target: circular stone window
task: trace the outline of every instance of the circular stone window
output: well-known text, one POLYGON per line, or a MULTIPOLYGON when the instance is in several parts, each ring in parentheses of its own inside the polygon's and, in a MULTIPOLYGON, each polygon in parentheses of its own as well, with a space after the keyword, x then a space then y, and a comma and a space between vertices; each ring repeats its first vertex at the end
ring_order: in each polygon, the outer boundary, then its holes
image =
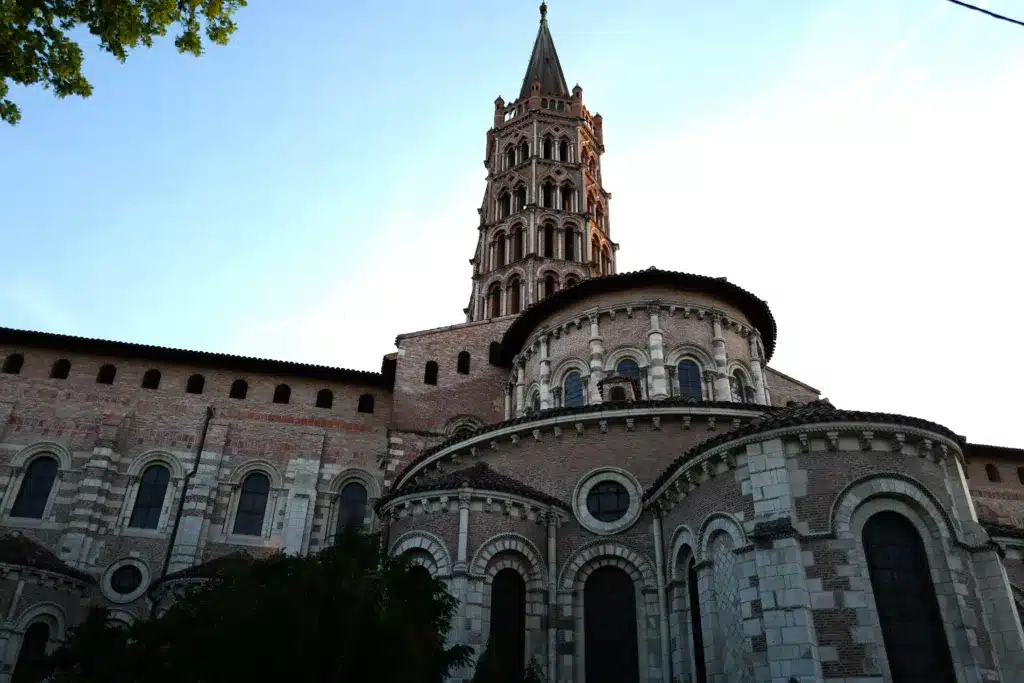
POLYGON ((133 559, 123 559, 113 564, 107 569, 102 586, 105 596, 114 602, 123 603, 131 602, 141 596, 146 589, 149 578, 148 568, 140 561, 133 559))
POLYGON ((637 480, 626 471, 615 468, 602 468, 588 473, 577 485, 573 496, 574 508, 577 518, 584 527, 593 532, 604 535, 617 533, 629 527, 639 518, 641 511, 642 488, 637 480))

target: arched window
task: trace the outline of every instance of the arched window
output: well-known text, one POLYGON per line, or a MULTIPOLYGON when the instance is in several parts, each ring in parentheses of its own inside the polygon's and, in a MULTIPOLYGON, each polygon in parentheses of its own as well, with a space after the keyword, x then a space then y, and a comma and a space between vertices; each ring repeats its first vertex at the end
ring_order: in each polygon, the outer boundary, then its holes
POLYGON ((639 383, 641 376, 639 365, 636 361, 630 358, 624 358, 617 363, 616 372, 619 376, 628 377, 639 383))
POLYGON ((893 681, 924 681, 939 683, 954 683, 955 679, 949 647, 922 540, 913 524, 903 516, 893 511, 883 511, 874 515, 864 524, 862 539, 891 676, 893 681))
POLYGON ((606 245, 603 249, 602 253, 604 261, 604 274, 611 274, 612 268, 612 264, 611 255, 609 250, 606 245))
POLYGON ((598 226, 603 229, 604 227, 604 211, 601 205, 597 203, 594 214, 595 216, 595 221, 598 226))
POLYGON ((316 398, 315 407, 319 408, 328 409, 332 408, 333 404, 333 392, 328 389, 322 389, 318 391, 316 398))
POLYGON ((592 571, 584 585, 584 620, 585 680, 589 683, 639 683, 639 653, 638 649, 635 588, 628 574, 617 566, 604 566, 592 571))
POLYGON ((192 394, 202 394, 205 384, 205 379, 203 375, 199 374, 193 374, 188 378, 186 386, 186 392, 192 394))
POLYGON ((425 364, 424 383, 430 385, 437 385, 438 368, 438 364, 434 361, 429 361, 425 364))
POLYGON ((255 472, 248 475, 242 484, 233 530, 234 534, 253 536, 261 536, 270 489, 270 481, 266 474, 255 472))
POLYGON ((368 497, 366 488, 361 483, 353 482, 345 485, 341 492, 336 532, 340 533, 350 524, 360 527, 364 524, 368 497))
POLYGON ((54 457, 43 456, 37 458, 28 466, 10 514, 12 517, 36 519, 42 518, 55 481, 58 469, 58 462, 54 457))
POLYGON ((542 186, 542 196, 543 200, 542 203, 545 208, 553 208, 555 203, 555 187, 553 183, 549 181, 545 181, 542 186))
POLYGON ((518 157, 520 162, 526 161, 529 157, 529 148, 528 144, 525 139, 519 142, 518 153, 518 157))
POLYGON ((505 169, 511 168, 516 165, 515 151, 512 145, 508 145, 505 149, 504 154, 504 165, 505 169))
POLYGON ((570 161, 569 147, 569 143, 567 139, 562 139, 559 144, 559 159, 564 162, 570 161))
POLYGON ((627 396, 624 388, 620 386, 615 386, 610 389, 609 394, 609 401, 625 401, 627 398, 627 396))
POLYGON ((575 239, 576 233, 571 227, 564 230, 563 235, 563 251, 565 260, 572 261, 576 260, 575 251, 575 239))
POLYGON ((520 285, 520 280, 517 278, 512 278, 509 282, 507 287, 508 291, 509 305, 509 314, 518 314, 520 311, 521 300, 520 285))
POLYGON ((531 405, 534 412, 539 412, 541 409, 541 401, 539 392, 535 391, 531 397, 531 405))
POLYGON ((700 368, 694 361, 687 359, 683 359, 678 365, 677 369, 678 373, 679 391, 679 395, 684 398, 694 399, 699 401, 703 397, 700 373, 700 368))
POLYGON ((490 619, 490 646, 495 649, 496 660, 501 664, 501 683, 520 683, 524 679, 525 649, 525 620, 526 614, 525 583, 517 571, 510 568, 500 570, 494 577, 491 588, 490 619))
POLYGON ((555 226, 549 222, 544 225, 543 244, 543 257, 554 258, 554 240, 555 226))
POLYGON ((457 357, 457 372, 460 374, 469 374, 470 370, 470 354, 466 351, 461 351, 457 357))
POLYGON ((22 368, 24 361, 24 357, 20 354, 14 353, 16 354, 11 354, 6 357, 1 370, 3 374, 19 374, 22 368))
POLYGON ((568 212, 574 210, 574 198, 575 190, 571 184, 564 184, 561 188, 561 210, 568 212))
POLYGON ((574 371, 566 375, 563 385, 563 404, 567 407, 576 407, 584 405, 584 393, 582 379, 580 373, 574 371))
POLYGON ((552 159, 553 155, 554 145, 552 139, 546 136, 543 140, 543 159, 552 159))
POLYGON ((168 468, 162 465, 152 465, 145 470, 142 476, 136 496, 134 508, 128 526, 135 528, 154 529, 158 528, 170 475, 168 468))
POLYGON ((462 426, 453 431, 452 436, 453 440, 463 440, 468 438, 473 435, 475 430, 468 426, 462 426))
MULTIPOLYGON (((373 413, 375 408, 375 400, 373 394, 364 394, 359 397, 357 412, 364 413, 373 413)), ((429 384, 436 384, 436 364, 435 362, 434 382, 426 382, 429 384)))
POLYGON ((545 297, 550 296, 554 294, 556 290, 556 285, 555 278, 553 275, 549 274, 544 277, 544 284, 543 291, 545 297))
POLYGON ((1001 475, 997 467, 993 464, 989 463, 990 464, 986 464, 985 469, 988 480, 992 482, 1002 482, 1001 475))
POLYGON ((522 226, 518 226, 514 229, 513 238, 513 260, 517 261, 522 259, 524 254, 524 231, 522 226))
POLYGON ((280 384, 275 389, 273 396, 272 403, 287 404, 290 400, 290 387, 285 384, 280 384))
POLYGON ((527 194, 526 187, 521 184, 515 188, 515 206, 514 208, 516 212, 524 210, 527 202, 527 194))
POLYGON ((50 378, 59 379, 67 379, 70 372, 71 364, 69 360, 65 359, 58 359, 52 366, 50 374, 50 378))
MULTIPOLYGON (((593 237, 591 245, 591 260, 594 265, 597 266, 600 264, 601 255, 600 248, 600 244, 596 237, 593 237)), ((597 272, 602 272, 599 268, 597 272)))
POLYGON ((566 278, 564 285, 564 288, 569 288, 574 286, 577 284, 577 280, 572 276, 566 278))
POLYGON ((746 403, 746 386, 745 381, 742 375, 739 371, 735 371, 730 379, 733 402, 746 403))
POLYGON ((11 679, 12 683, 24 683, 39 680, 39 674, 47 655, 47 649, 51 635, 49 624, 41 621, 36 621, 27 628, 23 637, 13 675, 11 679))
POLYGON ((159 370, 155 369, 145 371, 142 382, 142 388, 154 390, 158 389, 161 378, 161 374, 159 370))
POLYGON ((248 385, 244 379, 237 379, 232 383, 229 394, 229 398, 238 399, 245 399, 247 395, 248 385))
POLYGON ((706 683, 707 677, 700 608, 700 596, 698 588, 698 579, 696 568, 695 559, 691 558, 687 571, 687 583, 690 612, 690 624, 692 649, 695 668, 695 682, 700 683, 706 683))
POLYGON ((488 301, 490 314, 489 315, 490 318, 496 318, 501 316, 501 291, 500 284, 496 283, 491 286, 488 295, 488 301))
POLYGON ((495 268, 499 268, 507 264, 506 251, 506 239, 504 233, 498 233, 495 238, 495 268))
POLYGON ((97 383, 110 385, 113 384, 116 373, 116 367, 111 364, 105 364, 99 369, 96 380, 97 383))
POLYGON ((495 341, 490 343, 488 357, 490 365, 500 365, 501 361, 501 346, 500 342, 495 341))

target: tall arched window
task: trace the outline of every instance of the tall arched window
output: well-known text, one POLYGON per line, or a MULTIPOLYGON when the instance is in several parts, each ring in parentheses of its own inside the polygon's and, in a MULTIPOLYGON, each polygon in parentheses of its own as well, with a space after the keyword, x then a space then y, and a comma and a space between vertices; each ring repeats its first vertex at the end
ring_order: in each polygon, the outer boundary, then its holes
POLYGON ((695 670, 695 683, 707 683, 707 678, 700 608, 700 596, 698 588, 698 579, 696 568, 695 559, 691 557, 687 571, 687 583, 690 612, 690 622, 691 640, 695 670))
POLYGON ((513 315, 520 313, 521 301, 521 293, 520 280, 517 278, 512 278, 509 282, 507 287, 508 291, 509 307, 509 314, 513 315))
POLYGON ((554 145, 552 139, 546 136, 543 141, 543 159, 552 159, 553 155, 554 145))
POLYGON ((494 267, 497 268, 503 267, 507 263, 506 244, 505 233, 498 233, 495 237, 495 262, 494 267))
POLYGON ((518 153, 518 159, 521 163, 529 158, 529 148, 528 144, 525 139, 519 142, 518 153))
POLYGON ((466 351, 461 351, 457 357, 457 372, 460 374, 469 374, 470 370, 470 354, 466 351))
POLYGON ((233 530, 234 534, 254 536, 261 536, 270 490, 270 481, 266 474, 255 472, 248 475, 242 484, 233 530))
POLYGON ((158 528, 170 475, 168 468, 162 465, 152 465, 145 470, 142 476, 136 496, 134 508, 128 526, 135 528, 154 529, 158 528))
POLYGON ((500 284, 496 283, 490 287, 488 295, 489 317, 492 318, 496 318, 501 316, 501 291, 500 284))
POLYGON ((345 485, 341 492, 339 506, 336 532, 340 533, 350 524, 359 527, 363 525, 365 520, 368 496, 366 488, 360 483, 352 482, 345 485))
POLYGON ((700 374, 700 368, 694 361, 687 359, 683 359, 678 365, 677 369, 678 373, 679 391, 681 397, 697 400, 701 400, 703 396, 701 379, 700 374))
POLYGON ((569 146, 568 140, 563 138, 559 144, 559 159, 565 162, 570 161, 569 146))
POLYGON ((43 456, 37 458, 31 462, 26 471, 10 514, 13 517, 37 519, 42 518, 55 481, 58 469, 58 462, 54 457, 43 456))
POLYGON ((534 412, 539 412, 541 409, 541 401, 539 391, 535 391, 531 397, 531 406, 534 412))
POLYGON ((576 407, 584 405, 584 392, 581 374, 574 371, 566 375, 563 385, 563 403, 565 407, 576 407))
POLYGON ((429 361, 425 364, 424 379, 424 383, 430 385, 437 385, 438 365, 435 361, 429 361))
POLYGON ((543 284, 543 296, 546 297, 550 296, 554 294, 556 290, 556 284, 554 275, 548 274, 544 277, 543 284))
POLYGON ((561 210, 568 212, 574 210, 574 201, 575 189, 568 183, 561 186, 561 210))
POLYGON ((22 368, 24 361, 24 357, 20 354, 15 353, 7 356, 0 371, 4 374, 19 374, 22 368))
POLYGON ((202 394, 205 383, 205 378, 200 374, 193 374, 188 378, 186 386, 186 392, 192 394, 202 394))
POLYGON ((605 246, 602 251, 603 260, 603 272, 606 274, 611 274, 612 268, 612 264, 611 255, 609 250, 607 246, 605 246))
POLYGON ((491 588, 490 646, 494 648, 497 659, 501 666, 502 683, 521 683, 524 677, 525 651, 525 618, 526 614, 525 591, 525 583, 517 571, 509 567, 498 572, 494 577, 491 588))
POLYGON ((908 519, 893 511, 884 511, 871 516, 864 525, 862 540, 892 679, 896 682, 925 681, 932 683, 954 683, 955 679, 949 647, 922 540, 916 529, 908 519))
POLYGON ((499 218, 506 218, 511 214, 512 204, 512 195, 507 191, 502 192, 499 198, 499 218))
POLYGON ((639 653, 638 649, 635 588, 628 574, 619 567, 605 566, 597 569, 590 574, 584 585, 584 624, 585 680, 589 683, 639 683, 639 653))
POLYGON ((142 382, 142 388, 147 389, 154 390, 158 389, 161 378, 161 374, 159 370, 155 369, 145 371, 142 382))
POLYGON ((624 358, 618 362, 616 369, 616 373, 620 376, 631 378, 639 382, 641 377, 640 368, 637 362, 630 358, 624 358))
POLYGON ((322 389, 318 391, 316 398, 315 407, 319 408, 328 409, 332 408, 333 404, 333 392, 329 389, 322 389))
POLYGON ((997 467, 993 464, 989 463, 990 464, 986 464, 985 469, 988 480, 992 482, 1002 482, 1001 475, 997 467))
POLYGON ((525 209, 527 201, 527 193, 525 185, 520 184, 515 189, 514 200, 515 198, 514 209, 517 212, 525 209))
POLYGON ((591 246, 591 261, 594 265, 598 267, 598 272, 601 272, 599 267, 601 258, 600 244, 596 237, 592 239, 591 246))
POLYGON ((553 183, 549 181, 545 181, 542 186, 542 196, 543 200, 542 203, 545 208, 554 208, 555 200, 554 201, 555 193, 555 187, 553 183))
POLYGON ((573 228, 570 227, 565 229, 563 233, 563 251, 565 260, 574 261, 576 257, 575 254, 575 238, 576 234, 573 228))
POLYGON ((111 364, 105 364, 99 369, 96 380, 97 383, 109 385, 113 384, 116 373, 116 367, 111 364))
POLYGON ((229 394, 229 398, 238 399, 245 399, 247 395, 248 385, 244 379, 237 379, 232 383, 229 394))
POLYGON ((52 366, 50 374, 50 378, 59 379, 67 379, 69 375, 71 364, 69 360, 65 359, 59 359, 52 366))
POLYGON ((543 252, 542 256, 550 258, 554 258, 554 242, 555 226, 550 223, 545 223, 543 231, 543 252))
POLYGON ((735 371, 730 379, 732 394, 734 402, 745 403, 746 401, 746 386, 745 381, 742 375, 739 371, 735 371))
POLYGON ((512 145, 507 145, 504 151, 504 165, 505 169, 511 168, 516 165, 515 151, 512 145))
MULTIPOLYGON (((373 394, 364 394, 359 397, 357 412, 364 413, 373 413, 375 408, 375 400, 373 394)), ((435 384, 436 382, 436 371, 435 373, 435 384)))
POLYGON ((290 387, 285 384, 279 384, 275 389, 272 399, 273 403, 286 404, 290 402, 290 387))
POLYGON ((518 226, 514 229, 513 238, 513 261, 517 261, 522 259, 524 255, 524 230, 522 226, 518 226))
POLYGON ((49 625, 41 621, 36 621, 27 628, 23 637, 13 675, 11 679, 12 683, 24 683, 39 680, 39 673, 47 654, 47 649, 51 634, 49 625))

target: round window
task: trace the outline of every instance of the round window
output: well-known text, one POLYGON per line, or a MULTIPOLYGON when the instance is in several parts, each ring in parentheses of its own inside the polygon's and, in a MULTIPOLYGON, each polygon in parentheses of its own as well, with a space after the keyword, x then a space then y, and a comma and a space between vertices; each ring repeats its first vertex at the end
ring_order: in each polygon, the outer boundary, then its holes
POLYGON ((110 585, 113 591, 121 595, 127 595, 132 593, 137 590, 142 583, 143 579, 142 573, 137 566, 130 564, 126 564, 115 570, 110 576, 110 585))
POLYGON ((602 522, 614 522, 622 518, 629 509, 630 495, 626 488, 618 481, 607 480, 594 485, 587 494, 587 509, 591 516, 602 522))

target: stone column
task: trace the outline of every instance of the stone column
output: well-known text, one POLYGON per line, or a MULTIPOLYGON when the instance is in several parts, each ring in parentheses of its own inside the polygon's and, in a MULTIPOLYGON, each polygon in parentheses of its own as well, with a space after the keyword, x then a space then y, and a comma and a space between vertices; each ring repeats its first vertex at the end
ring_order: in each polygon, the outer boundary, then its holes
POLYGON ((512 235, 511 232, 506 233, 505 239, 506 243, 505 254, 505 263, 500 264, 504 266, 512 262, 514 255, 513 248, 514 248, 512 235))
POLYGON ((604 377, 604 355, 603 340, 600 335, 599 324, 599 314, 595 311, 587 314, 590 321, 590 338, 589 342, 590 358, 590 404, 601 404, 602 400, 598 384, 604 377))
MULTIPOLYGON (((475 646, 474 640, 479 640, 479 634, 474 632, 471 624, 474 619, 479 619, 481 607, 479 600, 470 600, 471 589, 468 562, 467 558, 471 490, 467 489, 459 489, 458 496, 459 527, 457 553, 448 584, 449 591, 458 602, 457 613, 447 642, 475 646)), ((449 681, 457 682, 473 676, 473 666, 471 665, 461 670, 457 669, 453 671, 449 681)))
POLYGON ((547 575, 548 580, 547 629, 547 677, 548 683, 557 683, 557 625, 558 617, 557 590, 557 532, 558 516, 556 511, 552 508, 546 514, 547 528, 547 575))
POLYGON ((759 347, 758 341, 760 336, 753 329, 748 337, 750 353, 750 367, 754 392, 754 403, 764 406, 767 402, 765 392, 765 386, 759 347))
POLYGON ((512 418, 512 393, 513 389, 510 385, 506 384, 504 388, 504 419, 507 420, 512 418))
POLYGON ((221 458, 228 436, 229 424, 228 420, 214 419, 210 421, 203 451, 199 456, 199 466, 195 474, 189 481, 183 493, 185 500, 180 522, 173 543, 169 573, 184 569, 194 565, 201 549, 201 538, 204 524, 212 518, 216 496, 221 458))
POLYGON ((712 347, 713 357, 716 365, 714 383, 714 400, 729 402, 733 400, 728 374, 728 361, 722 327, 721 317, 715 313, 712 317, 713 331, 712 347))
POLYGON ((551 362, 549 358, 549 337, 548 333, 543 333, 540 340, 540 395, 541 409, 545 410, 552 407, 550 380, 551 362))
POLYGON ((286 491, 287 500, 285 510, 285 518, 282 549, 285 553, 298 554, 308 551, 309 543, 309 531, 312 527, 314 509, 317 496, 317 487, 321 466, 321 455, 325 445, 326 429, 309 430, 302 435, 302 456, 293 459, 289 464, 290 471, 285 476, 291 479, 291 485, 286 491))
POLYGON ((649 368, 649 398, 655 400, 662 400, 668 398, 669 394, 664 359, 663 336, 659 323, 660 302, 651 300, 648 304, 648 311, 650 318, 650 329, 648 333, 648 350, 651 361, 649 368))
POLYGON ((658 597, 661 674, 662 683, 671 683, 672 679, 671 672, 670 642, 669 622, 668 618, 665 562, 664 553, 664 541, 660 509, 655 508, 652 529, 654 537, 655 557, 658 597))
POLYGON ((525 407, 525 399, 524 395, 525 389, 524 383, 525 365, 525 361, 517 360, 516 374, 515 395, 516 417, 522 417, 525 407))
POLYGON ((468 561, 467 557, 468 549, 469 520, 470 508, 470 489, 460 489, 458 496, 459 524, 457 558, 454 568, 455 571, 468 571, 468 561))

